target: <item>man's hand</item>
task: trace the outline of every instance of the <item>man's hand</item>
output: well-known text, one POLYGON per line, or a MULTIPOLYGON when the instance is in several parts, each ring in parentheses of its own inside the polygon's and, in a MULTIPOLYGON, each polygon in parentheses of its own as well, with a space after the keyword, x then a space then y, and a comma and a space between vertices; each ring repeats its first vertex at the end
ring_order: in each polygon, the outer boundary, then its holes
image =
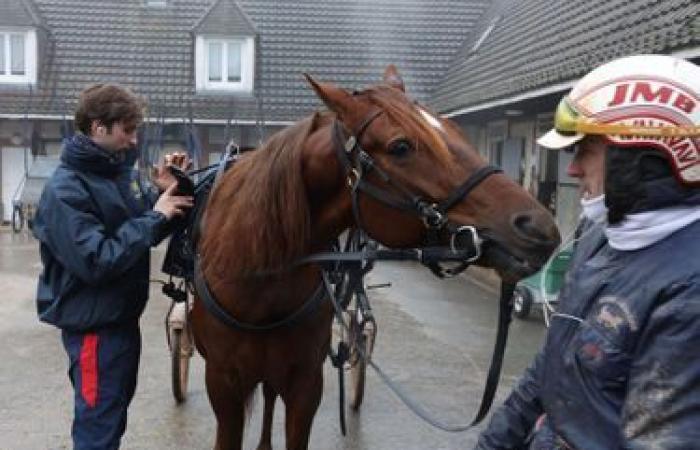
POLYGON ((153 168, 152 177, 153 182, 159 190, 164 191, 168 189, 172 185, 177 183, 176 179, 168 169, 168 166, 174 166, 184 171, 190 168, 193 163, 186 153, 178 152, 174 153, 165 155, 163 163, 153 168))
POLYGON ((172 183, 158 199, 153 209, 165 215, 168 221, 177 216, 183 216, 186 210, 193 206, 193 198, 189 196, 178 196, 174 194, 177 188, 177 183, 172 183))

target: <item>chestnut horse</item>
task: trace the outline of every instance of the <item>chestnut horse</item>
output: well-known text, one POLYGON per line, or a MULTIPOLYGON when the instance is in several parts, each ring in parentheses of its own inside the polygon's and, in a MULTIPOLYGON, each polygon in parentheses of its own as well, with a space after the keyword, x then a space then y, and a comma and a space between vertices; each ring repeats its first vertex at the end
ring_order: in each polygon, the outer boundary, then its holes
MULTIPOLYGON (((353 131, 362 149, 392 182, 371 171, 366 178, 375 186, 395 196, 409 192, 434 205, 447 198, 485 164, 456 126, 412 102, 403 91, 403 83, 394 66, 387 67, 383 83, 355 93, 306 77, 330 112, 314 114, 273 135, 261 148, 241 158, 219 181, 207 203, 200 246, 200 270, 214 298, 229 315, 249 324, 266 324, 282 320, 299 309, 318 288, 322 276, 316 264, 299 265, 294 262, 310 254, 328 250, 339 234, 354 224, 362 227, 372 238, 389 247, 416 247, 425 240, 426 223, 410 211, 399 209, 359 192, 354 209, 350 186, 358 173, 348 170, 338 156, 338 129, 346 139, 353 131)), ((258 384, 262 384, 265 398, 264 425, 259 449, 271 448, 270 436, 274 399, 281 396, 286 408, 286 444, 288 449, 305 449, 308 445, 313 419, 322 396, 322 367, 327 355, 331 334, 332 306, 326 301, 293 325, 263 332, 234 329, 210 313, 198 298, 190 315, 197 347, 206 361, 206 387, 217 421, 216 450, 241 449, 247 402, 258 384)), ((549 213, 520 187, 500 172, 485 177, 464 199, 457 199, 446 215, 452 224, 474 226, 489 242, 477 264, 494 267, 500 275, 512 281, 539 269, 559 242, 559 234, 549 213)), ((349 145, 346 154, 353 158, 360 147, 349 145)), ((449 236, 444 236, 443 244, 449 244, 449 236)))

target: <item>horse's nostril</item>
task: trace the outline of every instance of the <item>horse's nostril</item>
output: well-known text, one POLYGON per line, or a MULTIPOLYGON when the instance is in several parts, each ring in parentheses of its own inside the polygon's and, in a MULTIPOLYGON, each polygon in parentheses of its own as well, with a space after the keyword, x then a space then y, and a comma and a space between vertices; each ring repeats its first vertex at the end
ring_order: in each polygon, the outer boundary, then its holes
POLYGON ((550 243, 554 238, 538 223, 533 213, 529 212, 517 213, 512 218, 512 225, 517 233, 527 240, 536 241, 540 243, 550 243))

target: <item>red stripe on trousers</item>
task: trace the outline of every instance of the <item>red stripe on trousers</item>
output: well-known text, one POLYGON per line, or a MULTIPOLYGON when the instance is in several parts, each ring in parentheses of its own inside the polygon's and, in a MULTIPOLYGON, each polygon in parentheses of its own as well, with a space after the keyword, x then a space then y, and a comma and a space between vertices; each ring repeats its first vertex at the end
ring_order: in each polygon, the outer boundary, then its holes
POLYGON ((98 360, 97 356, 98 340, 98 335, 95 333, 89 333, 84 335, 80 353, 81 387, 81 394, 88 407, 92 408, 96 406, 97 402, 98 386, 98 360))

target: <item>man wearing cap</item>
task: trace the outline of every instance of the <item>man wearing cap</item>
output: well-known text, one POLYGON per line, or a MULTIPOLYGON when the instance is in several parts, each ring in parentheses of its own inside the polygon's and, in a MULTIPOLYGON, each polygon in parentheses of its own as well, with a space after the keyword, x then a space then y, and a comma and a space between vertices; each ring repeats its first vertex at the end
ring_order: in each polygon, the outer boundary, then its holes
POLYGON ((700 298, 700 83, 700 68, 690 62, 662 55, 636 55, 606 63, 582 78, 561 102, 555 116, 555 128, 538 141, 542 147, 576 152, 567 172, 579 180, 585 226, 559 298, 559 311, 553 316, 544 346, 479 438, 477 449, 605 449, 622 448, 687 449, 700 447, 700 298))

